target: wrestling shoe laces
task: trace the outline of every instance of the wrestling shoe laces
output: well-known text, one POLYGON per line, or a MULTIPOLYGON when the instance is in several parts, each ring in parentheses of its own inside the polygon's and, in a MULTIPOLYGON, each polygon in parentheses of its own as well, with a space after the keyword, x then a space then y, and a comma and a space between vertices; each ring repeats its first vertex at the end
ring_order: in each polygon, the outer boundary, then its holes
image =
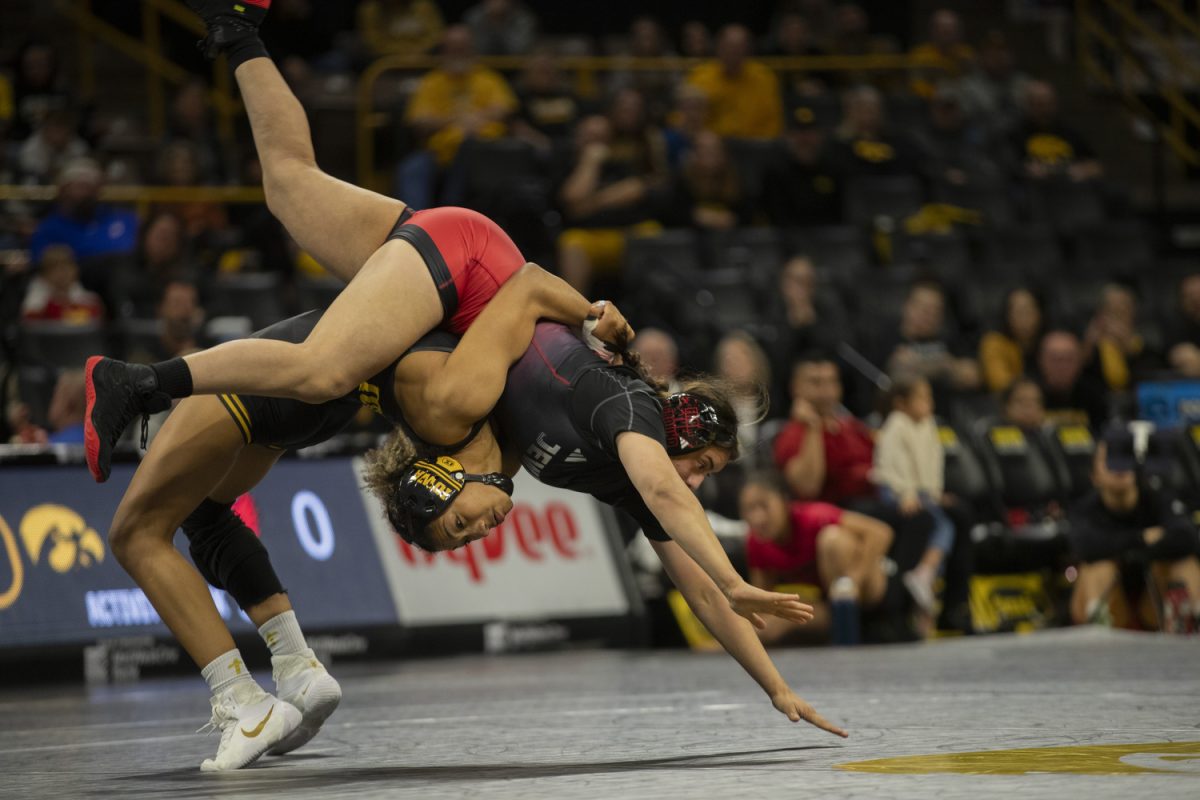
POLYGON ((85 373, 86 408, 85 413, 85 448, 88 466, 96 482, 103 482, 109 478, 113 449, 128 425, 138 416, 142 416, 141 447, 145 447, 148 436, 149 415, 170 409, 171 399, 166 393, 159 390, 157 376, 150 366, 130 364, 94 355, 86 362, 85 373))
POLYGON ((257 32, 269 9, 271 0, 187 0, 187 4, 205 23, 208 35, 198 43, 198 47, 207 59, 213 59, 233 45, 249 37, 257 37, 257 32))

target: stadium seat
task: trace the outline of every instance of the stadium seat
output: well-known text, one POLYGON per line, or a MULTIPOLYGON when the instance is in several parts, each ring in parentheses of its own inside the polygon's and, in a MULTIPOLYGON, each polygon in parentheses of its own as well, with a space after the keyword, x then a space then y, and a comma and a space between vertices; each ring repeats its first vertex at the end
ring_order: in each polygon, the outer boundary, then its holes
POLYGON ((872 260, 867 238, 858 226, 820 226, 788 231, 785 235, 785 256, 806 255, 810 257, 819 274, 829 282, 844 288, 849 286, 861 272, 869 267, 872 260))
POLYGON ((1086 494, 1092 488, 1091 477, 1096 443, 1091 431, 1084 425, 1062 425, 1043 430, 1040 435, 1046 450, 1054 461, 1059 475, 1059 481, 1069 499, 1074 500, 1086 494))
POLYGON ((924 202, 924 193, 918 178, 906 175, 889 176, 856 176, 847 181, 844 203, 844 219, 856 224, 874 224, 880 217, 900 221, 918 211, 924 202))
POLYGON ((87 358, 92 355, 104 355, 110 352, 104 326, 98 322, 80 325, 58 322, 42 321, 38 322, 23 322, 20 326, 19 337, 20 343, 19 350, 25 363, 68 369, 83 369, 87 358))
POLYGON ((743 196, 753 198, 761 196, 765 175, 773 163, 779 158, 780 144, 773 140, 743 139, 729 139, 725 143, 728 156, 737 174, 743 196))
POLYGON ((980 446, 990 470, 1000 503, 1007 509, 1034 509, 1061 502, 1065 497, 1053 464, 1036 437, 1028 436, 1019 428, 1007 424, 983 423, 975 439, 980 446))
POLYGON ((1047 276, 1057 274, 1063 266, 1063 255, 1053 231, 1043 227, 1016 226, 996 229, 984 238, 985 245, 990 252, 992 262, 1001 274, 1023 280, 1043 281, 1047 276))
POLYGON ((220 276, 209 285, 212 315, 242 316, 248 318, 255 329, 263 328, 285 317, 286 313, 281 295, 281 279, 277 273, 247 273, 220 276))
POLYGON ((737 266, 723 269, 707 271, 700 276, 701 281, 694 291, 694 300, 706 319, 716 326, 718 334, 755 325, 761 321, 765 303, 764 286, 752 275, 737 266))
POLYGON ((1094 276, 1060 277, 1052 282, 1047 293, 1047 309, 1050 319, 1057 323, 1072 326, 1082 326, 1086 324, 1097 307, 1106 282, 1103 277, 1094 276))
POLYGON ((131 318, 120 321, 118 325, 124 355, 126 358, 135 357, 140 354, 151 354, 157 352, 160 345, 160 324, 158 319, 131 318))
POLYGON ((48 423, 47 414, 59 371, 52 367, 41 365, 18 366, 17 375, 17 397, 30 408, 31 420, 34 424, 45 427, 48 423))
POLYGON ((967 237, 959 231, 943 234, 912 235, 903 233, 892 236, 893 260, 900 263, 910 263, 927 267, 947 284, 957 286, 961 280, 970 270, 972 261, 967 237))
POLYGON ((688 229, 663 230, 658 235, 642 237, 632 236, 627 239, 625 275, 634 291, 637 285, 648 273, 669 270, 680 272, 695 272, 701 268, 700 251, 695 233, 688 229))
POLYGON ((968 280, 964 281, 959 289, 960 313, 964 321, 980 331, 992 330, 1000 323, 1007 294, 1013 289, 1025 285, 1025 281, 1018 276, 996 271, 989 271, 981 273, 973 273, 968 280))
POLYGON ((982 216, 982 224, 991 227, 999 227, 1011 225, 1014 220, 1015 214, 1007 188, 1003 184, 987 182, 974 182, 966 184, 953 184, 942 182, 934 186, 934 199, 939 202, 979 212, 982 216))
POLYGON ((1133 277, 1143 274, 1154 262, 1154 252, 1150 233, 1137 221, 1111 221, 1100 226, 1079 231, 1074 238, 1074 257, 1072 265, 1076 274, 1095 274, 1109 276, 1133 277))
POLYGON ((986 470, 980 457, 969 445, 970 436, 961 436, 955 428, 942 422, 939 426, 939 435, 944 453, 945 491, 961 499, 977 511, 986 508, 991 497, 991 491, 986 470))
POLYGON ((315 279, 311 278, 301 278, 296 282, 297 301, 302 311, 328 307, 342 290, 346 286, 343 282, 334 278, 315 279))
POLYGON ((1048 181, 1043 184, 1030 187, 1031 208, 1033 219, 1046 220, 1059 234, 1072 235, 1086 229, 1096 227, 1104 222, 1106 215, 1099 188, 1091 183, 1077 183, 1064 181, 1048 181))
POLYGON ((752 271, 759 275, 776 276, 783 263, 783 242, 777 230, 762 228, 750 228, 725 232, 709 232, 703 242, 703 249, 709 256, 709 267, 721 269, 734 268, 752 271))

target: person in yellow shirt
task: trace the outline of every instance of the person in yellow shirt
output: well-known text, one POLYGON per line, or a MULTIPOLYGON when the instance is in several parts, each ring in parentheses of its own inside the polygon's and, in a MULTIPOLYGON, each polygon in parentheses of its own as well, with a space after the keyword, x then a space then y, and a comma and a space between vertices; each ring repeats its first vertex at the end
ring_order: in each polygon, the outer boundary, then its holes
POLYGON ((1002 392, 1007 390, 1024 374, 1032 363, 1044 329, 1044 317, 1040 301, 1032 291, 1026 288, 1015 288, 1006 295, 1000 328, 986 332, 982 338, 979 350, 979 359, 987 389, 992 392, 1002 392))
POLYGON ((686 81, 701 89, 709 98, 709 129, 722 137, 774 139, 782 133, 783 113, 779 81, 774 72, 762 63, 751 59, 751 37, 749 31, 742 25, 727 25, 720 33, 716 50, 716 58, 695 68, 686 81))
POLYGON ((444 27, 443 18, 436 4, 430 0, 366 0, 358 7, 357 20, 359 33, 370 54, 375 57, 397 54, 402 55, 418 55, 428 52, 440 41, 444 27))
POLYGON ((518 104, 515 94, 501 74, 477 64, 470 31, 464 26, 456 25, 446 30, 442 45, 440 66, 422 77, 408 103, 405 115, 406 121, 424 144, 424 148, 405 159, 398 168, 397 192, 415 207, 422 208, 432 205, 432 186, 436 170, 450 165, 463 142, 468 138, 495 139, 507 133, 506 119, 515 112, 518 104))
POLYGON ((975 63, 975 52, 963 39, 961 19, 957 13, 948 9, 939 9, 930 16, 929 40, 915 47, 909 54, 915 65, 911 86, 913 93, 924 98, 932 97, 939 80, 960 78, 975 63))

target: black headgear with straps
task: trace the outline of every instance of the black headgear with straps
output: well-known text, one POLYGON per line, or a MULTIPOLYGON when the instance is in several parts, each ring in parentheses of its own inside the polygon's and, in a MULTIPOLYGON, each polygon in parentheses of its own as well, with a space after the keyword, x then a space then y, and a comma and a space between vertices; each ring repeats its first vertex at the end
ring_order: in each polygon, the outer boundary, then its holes
POLYGON ((466 472, 461 463, 452 457, 443 455, 433 460, 419 459, 406 469, 395 492, 391 495, 387 510, 388 518, 396 532, 408 543, 417 544, 414 534, 446 510, 468 482, 477 482, 496 487, 511 496, 514 489, 512 478, 501 473, 474 474, 466 472))

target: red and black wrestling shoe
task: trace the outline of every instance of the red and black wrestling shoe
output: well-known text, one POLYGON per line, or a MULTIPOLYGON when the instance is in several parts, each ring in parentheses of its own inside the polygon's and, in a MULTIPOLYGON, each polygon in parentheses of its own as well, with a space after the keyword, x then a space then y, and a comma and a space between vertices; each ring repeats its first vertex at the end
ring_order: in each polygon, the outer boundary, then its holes
POLYGON ((272 0, 187 0, 187 4, 205 23, 208 34, 200 43, 200 50, 211 60, 221 53, 226 53, 250 39, 257 40, 259 28, 266 16, 272 0))
POLYGON ((113 448, 129 424, 139 415, 143 416, 143 448, 145 444, 145 430, 148 415, 169 409, 172 399, 158 388, 158 378, 150 366, 131 364, 98 356, 88 358, 85 369, 86 407, 84 424, 86 459, 91 474, 97 482, 106 482, 110 473, 113 448))

